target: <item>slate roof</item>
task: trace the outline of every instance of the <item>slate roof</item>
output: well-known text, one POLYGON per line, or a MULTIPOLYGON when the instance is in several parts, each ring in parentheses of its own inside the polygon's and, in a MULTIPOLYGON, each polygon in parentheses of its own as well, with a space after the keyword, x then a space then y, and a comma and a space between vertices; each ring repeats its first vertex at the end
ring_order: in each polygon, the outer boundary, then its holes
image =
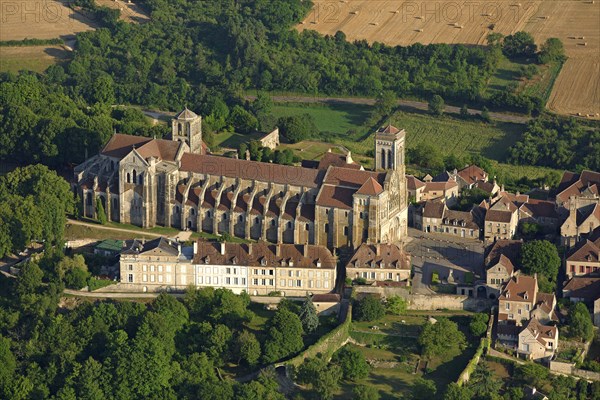
POLYGON ((177 246, 167 239, 168 238, 160 237, 149 241, 144 242, 146 243, 135 242, 133 246, 129 249, 122 252, 122 254, 142 254, 149 251, 156 249, 160 249, 162 251, 174 256, 177 256, 179 253, 177 246))

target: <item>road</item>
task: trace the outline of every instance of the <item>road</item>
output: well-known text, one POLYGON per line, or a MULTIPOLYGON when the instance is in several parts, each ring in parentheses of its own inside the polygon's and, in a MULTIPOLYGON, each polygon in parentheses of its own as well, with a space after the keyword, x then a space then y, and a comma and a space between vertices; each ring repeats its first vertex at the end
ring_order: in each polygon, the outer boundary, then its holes
MULTIPOLYGON (((274 102, 318 103, 343 103, 352 104, 375 105, 375 99, 369 98, 341 97, 323 97, 287 95, 289 96, 270 96, 274 102)), ((519 123, 525 124, 530 121, 531 117, 520 115, 516 115, 493 112, 489 112, 490 116, 493 120, 504 122, 519 123)), ((397 100, 398 107, 409 109, 424 111, 428 111, 428 103, 410 100, 397 100)), ((449 113, 460 114, 460 108, 455 106, 445 105, 445 112, 449 113)), ((482 110, 470 109, 468 111, 470 115, 480 115, 482 110)), ((245 95, 246 100, 253 100, 257 97, 254 95, 245 95)))

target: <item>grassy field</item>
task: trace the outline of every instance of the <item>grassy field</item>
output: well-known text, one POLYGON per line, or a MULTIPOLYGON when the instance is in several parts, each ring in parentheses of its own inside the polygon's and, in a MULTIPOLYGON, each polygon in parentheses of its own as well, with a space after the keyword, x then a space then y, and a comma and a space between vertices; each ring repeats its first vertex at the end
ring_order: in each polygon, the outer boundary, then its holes
POLYGON ((223 148, 238 148, 241 143, 248 142, 252 140, 257 140, 264 136, 264 133, 258 133, 245 135, 243 134, 232 132, 221 132, 214 135, 214 145, 223 148))
POLYGON ((318 130, 324 133, 343 135, 349 131, 353 131, 364 125, 369 118, 373 107, 366 105, 358 105, 343 103, 338 103, 329 105, 319 104, 307 104, 279 103, 273 107, 272 114, 277 118, 285 116, 291 116, 305 114, 311 115, 315 120, 318 130))
POLYGON ((59 62, 64 62, 71 54, 65 50, 60 46, 53 46, 43 45, 41 46, 5 47, 0 47, 0 72, 17 72, 21 70, 29 70, 41 73, 45 71, 49 66, 59 62))
MULTIPOLYGON (((435 398, 442 398, 444 389, 449 383, 456 380, 474 353, 476 340, 467 340, 472 344, 460 354, 445 360, 435 358, 430 361, 426 371, 422 368, 417 368, 421 358, 417 339, 423 327, 427 322, 427 313, 411 313, 403 316, 385 315, 381 320, 373 322, 352 322, 351 337, 361 345, 350 345, 363 353, 373 366, 368 377, 357 382, 345 382, 335 398, 342 399, 351 398, 354 385, 359 384, 368 384, 377 388, 382 399, 396 399, 399 394, 410 393, 414 381, 420 377, 433 380, 438 388, 438 394, 435 398), (375 325, 379 329, 371 329, 375 325)), ((468 326, 468 315, 464 313, 453 314, 449 312, 442 315, 454 320, 465 333, 468 326)))

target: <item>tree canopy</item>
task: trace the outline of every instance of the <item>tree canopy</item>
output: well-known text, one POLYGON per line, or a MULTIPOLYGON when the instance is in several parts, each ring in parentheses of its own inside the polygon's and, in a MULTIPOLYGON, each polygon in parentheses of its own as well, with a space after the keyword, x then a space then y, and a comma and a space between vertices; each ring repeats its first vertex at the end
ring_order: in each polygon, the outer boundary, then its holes
POLYGON ((441 357, 450 358, 466 347, 466 339, 464 335, 458 328, 457 324, 444 317, 438 319, 436 323, 430 323, 425 326, 418 339, 418 341, 422 348, 422 353, 428 357, 441 357))
POLYGON ((545 240, 537 240, 525 243, 522 247, 520 257, 520 263, 522 267, 522 271, 526 274, 531 275, 538 274, 538 285, 541 291, 553 293, 556 286, 557 277, 561 262, 556 246, 545 240))

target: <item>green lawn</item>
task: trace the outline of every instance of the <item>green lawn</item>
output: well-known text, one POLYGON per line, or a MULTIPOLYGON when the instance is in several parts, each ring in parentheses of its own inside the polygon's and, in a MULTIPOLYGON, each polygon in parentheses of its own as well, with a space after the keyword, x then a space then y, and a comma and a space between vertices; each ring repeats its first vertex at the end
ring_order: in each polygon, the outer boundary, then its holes
POLYGON ((214 134, 214 145, 219 147, 228 148, 233 148, 237 149, 241 143, 248 142, 252 140, 257 140, 263 137, 266 133, 256 133, 247 135, 233 132, 222 132, 214 134))
MULTIPOLYGON (((368 384, 377 388, 382 399, 397 399, 398 395, 410 393, 411 387, 416 379, 420 377, 433 380, 438 388, 438 393, 434 399, 442 399, 445 387, 456 380, 474 354, 479 340, 470 337, 467 331, 471 313, 461 312, 445 312, 435 313, 434 317, 446 316, 458 324, 460 329, 466 334, 469 347, 459 354, 446 360, 435 358, 431 360, 427 366, 427 372, 422 368, 415 368, 421 357, 417 339, 428 317, 433 312, 428 312, 411 312, 405 315, 397 316, 388 314, 376 322, 352 322, 351 337, 362 346, 350 345, 362 352, 369 361, 375 362, 376 366, 372 368, 368 377, 357 382, 344 382, 340 391, 335 398, 340 399, 352 398, 352 389, 357 384, 368 384), (376 325, 379 329, 371 329, 376 325)), ((424 365, 421 359, 421 367, 424 365)))
POLYGON ((343 135, 364 125, 369 118, 373 107, 368 105, 359 105, 343 103, 321 104, 308 104, 278 103, 273 108, 272 114, 277 118, 284 116, 291 116, 305 114, 311 115, 314 119, 317 127, 320 131, 325 133, 343 135))
POLYGON ((528 65, 528 63, 510 60, 505 57, 502 57, 497 70, 495 74, 490 78, 487 90, 488 94, 499 91, 505 91, 511 85, 515 83, 521 86, 522 82, 520 78, 519 68, 522 66, 528 65))

